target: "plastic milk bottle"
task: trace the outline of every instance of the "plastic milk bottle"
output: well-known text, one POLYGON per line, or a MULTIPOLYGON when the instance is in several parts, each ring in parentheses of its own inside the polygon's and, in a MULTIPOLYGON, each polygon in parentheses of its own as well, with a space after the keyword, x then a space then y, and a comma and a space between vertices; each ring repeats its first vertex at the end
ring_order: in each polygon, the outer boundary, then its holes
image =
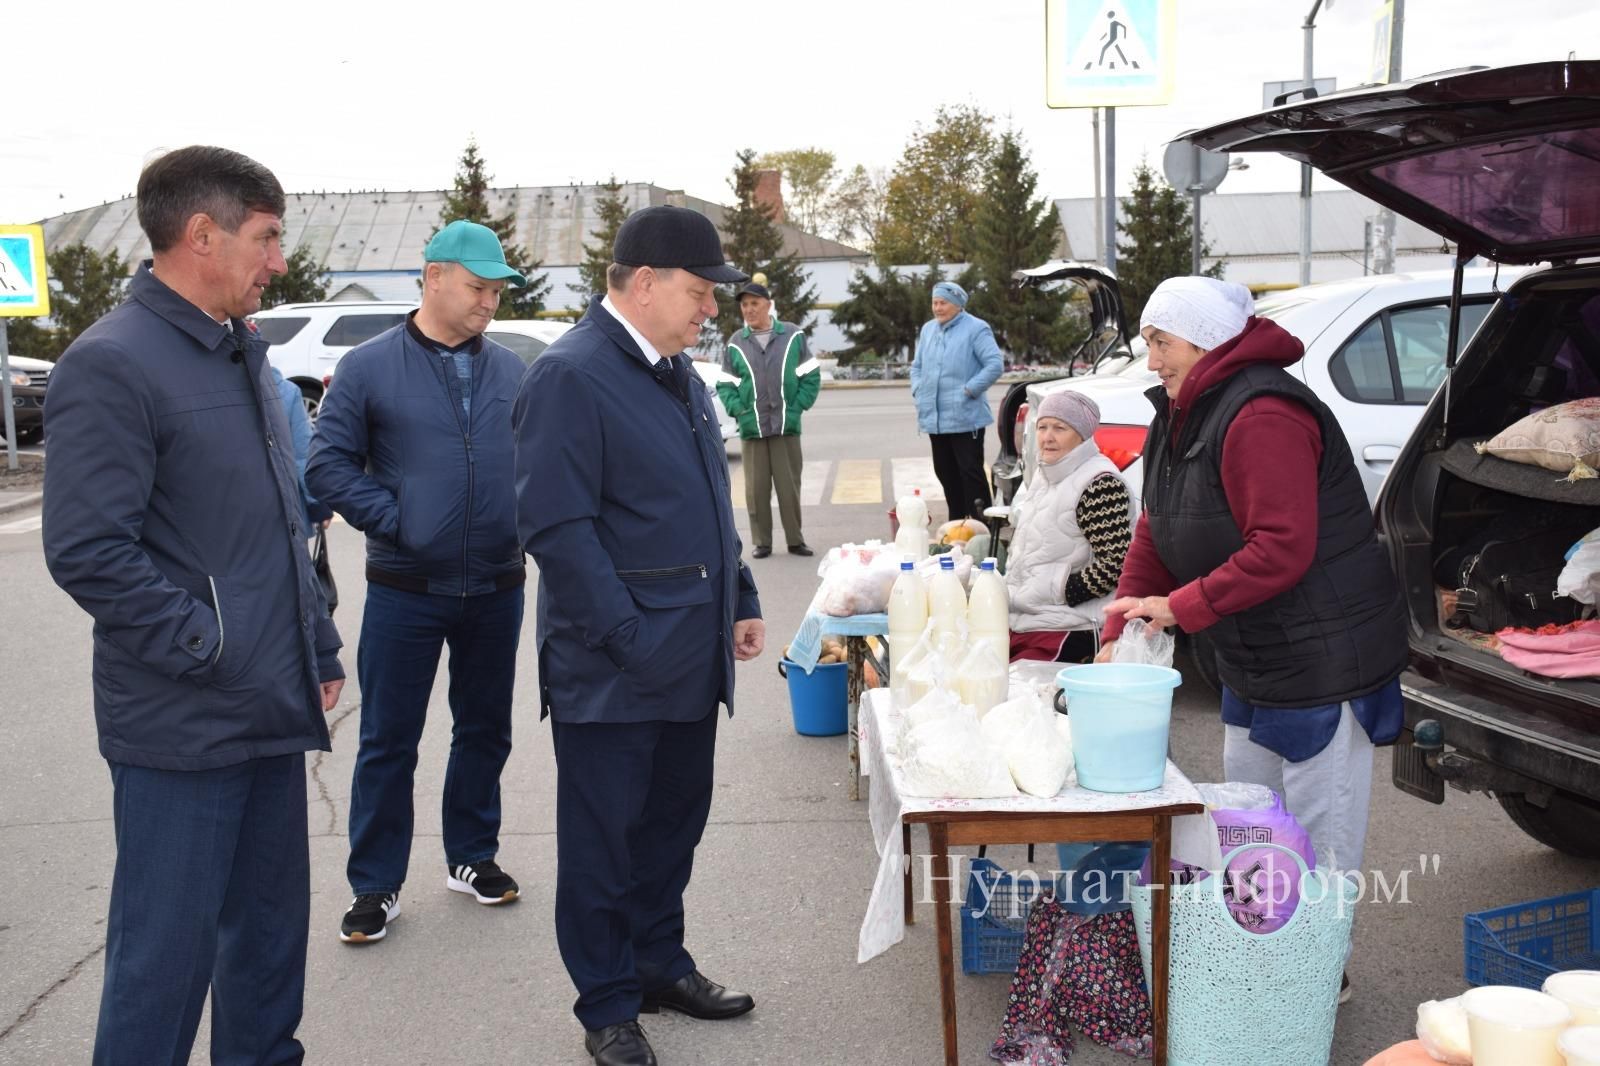
POLYGON ((947 554, 939 557, 939 568, 928 586, 928 613, 937 635, 958 634, 966 615, 967 595, 955 573, 953 559, 947 554))
POLYGON ((978 572, 973 576, 967 611, 969 638, 973 646, 985 640, 994 645, 1003 661, 1009 659, 1009 607, 1007 589, 1004 580, 996 569, 997 559, 987 558, 982 561, 978 572))
POLYGON ((929 518, 926 503, 920 493, 920 489, 913 489, 911 494, 900 498, 896 504, 896 515, 898 523, 898 531, 895 538, 895 549, 902 555, 911 555, 915 561, 927 557, 929 540, 928 533, 929 518))
POLYGON ((896 664, 903 661, 921 637, 928 618, 928 597, 926 587, 911 557, 905 556, 901 564, 900 573, 893 585, 887 610, 890 648, 896 664))

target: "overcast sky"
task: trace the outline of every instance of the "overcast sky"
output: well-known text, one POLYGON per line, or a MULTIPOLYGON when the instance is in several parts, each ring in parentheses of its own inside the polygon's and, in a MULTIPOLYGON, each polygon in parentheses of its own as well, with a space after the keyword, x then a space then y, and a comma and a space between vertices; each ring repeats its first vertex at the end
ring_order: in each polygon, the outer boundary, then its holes
MULTIPOLYGON (((7 113, 0 125, 0 222, 32 221, 131 194, 142 162, 160 150, 200 142, 234 147, 270 166, 289 191, 445 188, 467 137, 475 135, 498 185, 541 185, 604 180, 643 181, 724 202, 735 151, 816 146, 834 151, 841 165, 893 166, 911 130, 944 103, 973 103, 1023 132, 1047 197, 1089 195, 1094 190, 1089 112, 1044 106, 1043 0, 778 0, 735 4, 686 0, 433 4, 284 0, 253 4, 151 0, 140 3, 10 0, 0 15, 7 79, 7 113)), ((1260 110, 1262 82, 1300 76, 1307 0, 1179 0, 1176 99, 1171 106, 1118 109, 1116 149, 1121 192, 1142 154, 1159 168, 1163 143, 1185 130, 1260 110)), ((1600 45, 1600 2, 1592 0, 1408 0, 1404 32, 1405 76, 1460 66, 1596 56, 1600 45)), ((1316 74, 1348 87, 1366 79, 1375 0, 1335 0, 1318 17, 1316 74)), ((1224 192, 1297 188, 1297 168, 1274 156, 1228 177, 1224 192)))

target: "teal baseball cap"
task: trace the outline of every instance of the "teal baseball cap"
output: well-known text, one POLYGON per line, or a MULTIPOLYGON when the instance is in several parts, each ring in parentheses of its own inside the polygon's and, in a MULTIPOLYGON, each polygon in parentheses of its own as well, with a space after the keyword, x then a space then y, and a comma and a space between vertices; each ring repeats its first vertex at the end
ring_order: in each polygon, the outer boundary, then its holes
POLYGON ((460 264, 477 276, 489 280, 503 279, 518 287, 526 286, 525 277, 507 265, 502 246, 494 231, 485 226, 465 220, 452 221, 436 233, 426 246, 424 256, 425 262, 452 262, 460 264))

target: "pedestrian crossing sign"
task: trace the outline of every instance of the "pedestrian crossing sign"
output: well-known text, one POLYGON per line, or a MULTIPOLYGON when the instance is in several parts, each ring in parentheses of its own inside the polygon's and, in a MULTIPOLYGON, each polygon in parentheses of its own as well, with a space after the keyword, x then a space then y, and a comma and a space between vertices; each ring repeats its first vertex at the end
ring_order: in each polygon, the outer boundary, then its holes
POLYGON ((40 225, 0 225, 0 317, 35 317, 48 315, 49 307, 44 235, 40 225))
POLYGON ((1141 106, 1168 104, 1173 96, 1176 25, 1176 0, 1046 0, 1046 71, 1047 105, 1053 108, 1141 106))

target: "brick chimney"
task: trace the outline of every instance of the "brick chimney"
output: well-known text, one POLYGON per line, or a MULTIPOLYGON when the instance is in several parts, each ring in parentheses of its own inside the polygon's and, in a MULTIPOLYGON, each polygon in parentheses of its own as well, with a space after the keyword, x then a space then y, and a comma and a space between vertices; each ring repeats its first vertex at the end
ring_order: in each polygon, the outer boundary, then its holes
POLYGON ((772 220, 780 224, 786 221, 782 192, 782 172, 777 169, 764 169, 756 171, 756 186, 753 199, 759 204, 771 205, 773 212, 772 220))

